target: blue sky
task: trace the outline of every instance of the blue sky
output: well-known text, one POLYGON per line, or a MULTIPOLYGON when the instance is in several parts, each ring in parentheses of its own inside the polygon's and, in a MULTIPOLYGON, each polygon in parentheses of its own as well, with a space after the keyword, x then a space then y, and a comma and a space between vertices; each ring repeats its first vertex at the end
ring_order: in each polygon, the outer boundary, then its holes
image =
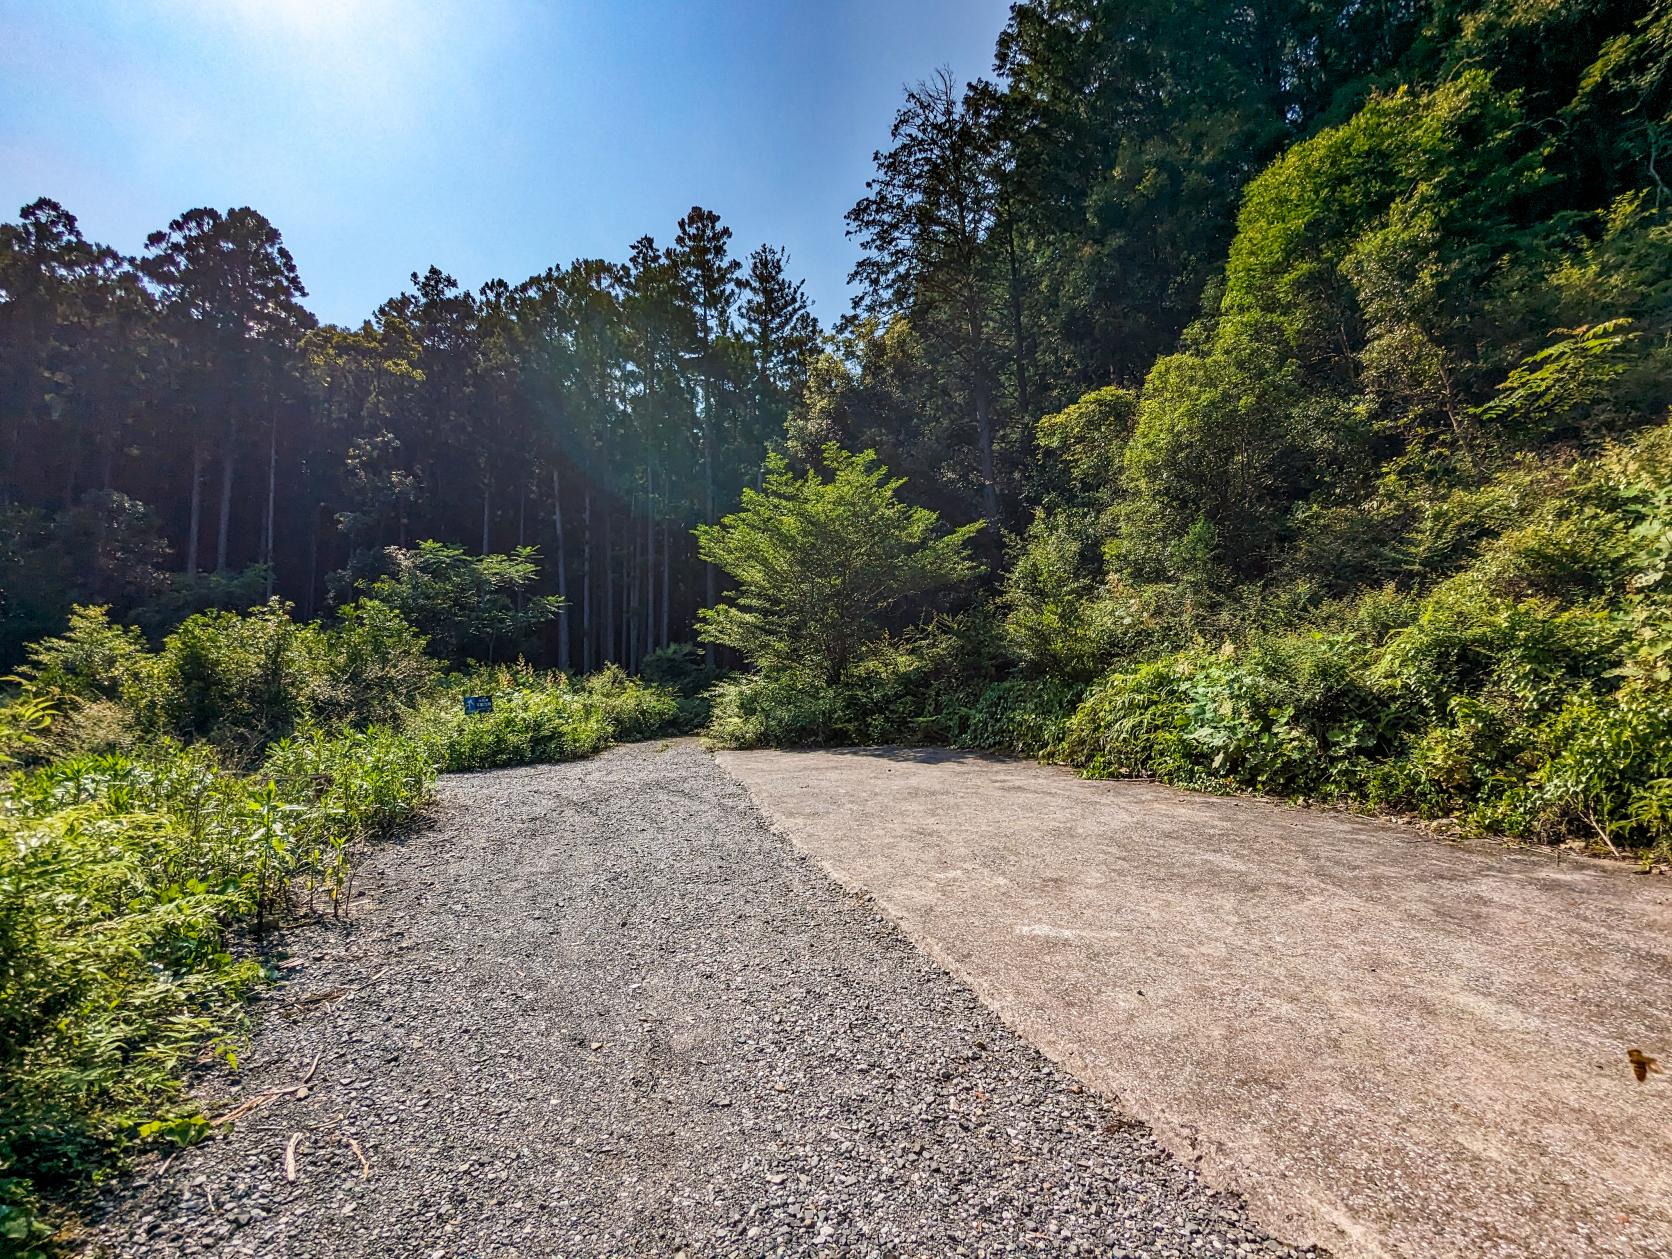
POLYGON ((715 209, 734 230, 739 255, 763 241, 785 246, 826 324, 847 308, 845 277, 853 258, 841 216, 859 195, 905 84, 946 63, 961 77, 990 74, 993 43, 1006 17, 1008 0, 657 0, 16 0, 0 0, 0 215, 44 194, 64 203, 91 237, 136 253, 146 233, 193 205, 252 205, 275 221, 296 257, 315 312, 329 320, 355 323, 432 261, 473 287, 494 276, 515 280, 580 255, 624 259, 631 241, 647 231, 665 244, 692 203, 715 209))

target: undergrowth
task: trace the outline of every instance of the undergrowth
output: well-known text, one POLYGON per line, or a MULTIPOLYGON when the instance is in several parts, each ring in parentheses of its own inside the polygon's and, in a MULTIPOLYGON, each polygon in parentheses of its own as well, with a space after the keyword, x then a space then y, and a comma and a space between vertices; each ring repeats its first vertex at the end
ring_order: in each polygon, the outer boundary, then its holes
POLYGON ((424 639, 383 605, 365 601, 328 626, 295 622, 283 604, 192 616, 155 648, 97 608, 78 608, 65 635, 34 644, 13 700, 0 707, 0 767, 11 766, 0 792, 0 1252, 46 1253, 55 1216, 133 1150, 154 1142, 194 1143, 211 1130, 183 1083, 193 1067, 219 1059, 236 1067, 243 998, 276 977, 263 956, 267 929, 300 913, 340 915, 352 899, 355 870, 367 846, 407 825, 422 806, 437 771, 487 768, 590 755, 615 740, 642 738, 679 728, 684 709, 672 688, 647 684, 612 668, 580 681, 515 665, 444 676, 424 654, 424 639), (465 694, 493 696, 492 713, 465 715, 465 694))
POLYGON ((837 683, 791 667, 729 679, 715 688, 709 738, 725 746, 906 743, 941 744, 1019 753, 1073 766, 1092 776, 1146 777, 1201 790, 1247 790, 1449 820, 1465 832, 1584 847, 1652 862, 1672 859, 1672 425, 1662 425, 1586 459, 1527 462, 1431 508, 1411 536, 1451 556, 1450 574, 1389 583, 1336 601, 1274 587, 1235 603, 1208 590, 1069 583, 1060 575, 1061 538, 1037 532, 1019 544, 1038 552, 1015 571, 1057 573, 1049 580, 1012 582, 997 611, 941 619, 899 639, 879 641, 837 683))
POLYGON ((568 760, 593 755, 615 741, 642 739, 674 729, 680 722, 680 705, 671 689, 644 684, 613 665, 580 681, 518 665, 479 669, 450 677, 424 698, 408 718, 407 729, 444 771, 476 770, 568 760), (492 695, 492 712, 465 714, 464 695, 492 695))
POLYGON ((15 775, 0 802, 0 1204, 0 1233, 19 1244, 42 1231, 29 1206, 36 1192, 63 1199, 132 1144, 156 1137, 189 1143, 206 1134, 206 1120, 182 1090, 182 1076, 194 1064, 218 1055, 234 1065, 239 1000, 271 977, 256 948, 261 930, 301 901, 339 914, 351 893, 354 862, 365 845, 403 825, 423 803, 434 769, 420 745, 385 728, 327 734, 310 729, 273 745, 257 771, 246 775, 224 770, 209 747, 163 746, 142 754, 84 753, 15 775))

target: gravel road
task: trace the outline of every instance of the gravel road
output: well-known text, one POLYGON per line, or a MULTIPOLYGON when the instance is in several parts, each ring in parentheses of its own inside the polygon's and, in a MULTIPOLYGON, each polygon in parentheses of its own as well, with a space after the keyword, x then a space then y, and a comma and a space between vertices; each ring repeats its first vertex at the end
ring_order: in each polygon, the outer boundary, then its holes
POLYGON ((694 741, 621 747, 584 763, 444 778, 430 824, 372 857, 361 880, 367 892, 348 927, 304 929, 292 938, 301 963, 260 1005, 240 1087, 211 1079, 203 1090, 212 1113, 315 1072, 307 1092, 254 1110, 221 1138, 142 1167, 107 1199, 86 1240, 96 1255, 429 1256, 1296 1254, 1256 1231, 1236 1198, 1211 1191, 1103 1098, 1082 1090, 912 947, 868 902, 845 893, 767 828, 745 794, 694 741))

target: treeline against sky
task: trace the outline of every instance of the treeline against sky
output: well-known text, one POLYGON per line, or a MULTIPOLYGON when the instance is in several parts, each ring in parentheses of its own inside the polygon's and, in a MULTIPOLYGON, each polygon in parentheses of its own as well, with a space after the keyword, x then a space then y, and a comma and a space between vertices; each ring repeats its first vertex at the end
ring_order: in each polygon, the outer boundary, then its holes
MULTIPOLYGON (((855 308, 822 338, 778 250, 736 258, 716 216, 693 208, 665 249, 645 237, 622 263, 591 260, 469 293, 432 268, 357 328, 317 327, 277 230, 253 210, 183 214, 132 260, 83 239, 66 211, 43 200, 0 230, 0 454, 4 652, 59 625, 70 600, 104 602, 154 628, 203 603, 246 604, 272 589, 312 616, 377 572, 381 550, 431 537, 485 551, 538 546, 545 590, 565 594, 570 609, 535 651, 548 663, 581 668, 688 637, 695 612, 718 594, 689 531, 730 511, 772 447, 811 465, 825 443, 876 451, 918 500, 958 524, 980 519, 989 587, 1034 583, 1084 596, 1049 617, 1127 618, 1169 643, 1245 617, 1250 599, 1300 610, 1388 583, 1415 591, 1462 562, 1480 531, 1437 519, 1437 505, 1523 461, 1625 435, 1665 416, 1672 16, 1649 0, 1192 0, 1033 0, 1016 5, 997 43, 992 80, 932 74, 909 90, 847 223, 861 250, 855 308)), ((1093 672, 1119 658, 1101 641, 1062 650, 1093 672)))
POLYGON ((1672 40, 1666 6, 1639 0, 1284 0, 1278 3, 1041 0, 1016 5, 996 48, 997 85, 935 76, 909 90, 868 190, 848 218, 862 246, 860 318, 846 323, 791 422, 792 445, 871 447, 949 515, 1020 527, 1061 489, 1062 462, 1042 446, 1035 423, 1107 385, 1133 391, 1126 412, 1101 436, 1104 490, 1136 505, 1121 551, 1151 577, 1175 571, 1164 552, 1190 531, 1235 578, 1261 576, 1290 561, 1306 515, 1362 503, 1390 460, 1406 454, 1472 474, 1508 449, 1572 435, 1573 430, 1478 413, 1521 360, 1561 339, 1557 332, 1629 317, 1638 353, 1664 335, 1668 58, 1672 40))
POLYGON ((60 628, 71 602, 106 604, 158 631, 200 606, 244 607, 276 593, 312 617, 379 574, 383 548, 437 538, 487 552, 537 547, 545 588, 566 598, 569 610, 531 650, 562 668, 636 661, 654 647, 687 636, 696 607, 714 601, 713 577, 695 561, 690 529, 734 501, 783 427, 819 332, 781 250, 763 246, 740 260, 718 215, 693 207, 666 248, 642 237, 624 262, 585 259, 514 284, 494 280, 473 293, 432 267, 355 329, 322 325, 307 311, 302 278, 277 229, 254 209, 193 209, 151 236, 135 259, 85 239, 69 210, 43 198, 0 229, 0 627, 0 655, 15 661, 20 644, 60 628))

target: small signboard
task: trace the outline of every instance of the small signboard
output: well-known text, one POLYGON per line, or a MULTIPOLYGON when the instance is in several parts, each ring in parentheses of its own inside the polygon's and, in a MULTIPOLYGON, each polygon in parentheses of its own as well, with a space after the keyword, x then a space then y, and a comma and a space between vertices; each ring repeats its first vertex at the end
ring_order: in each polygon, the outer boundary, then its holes
POLYGON ((493 712, 493 701, 491 696, 465 696, 463 700, 464 712, 468 715, 478 715, 493 712))

